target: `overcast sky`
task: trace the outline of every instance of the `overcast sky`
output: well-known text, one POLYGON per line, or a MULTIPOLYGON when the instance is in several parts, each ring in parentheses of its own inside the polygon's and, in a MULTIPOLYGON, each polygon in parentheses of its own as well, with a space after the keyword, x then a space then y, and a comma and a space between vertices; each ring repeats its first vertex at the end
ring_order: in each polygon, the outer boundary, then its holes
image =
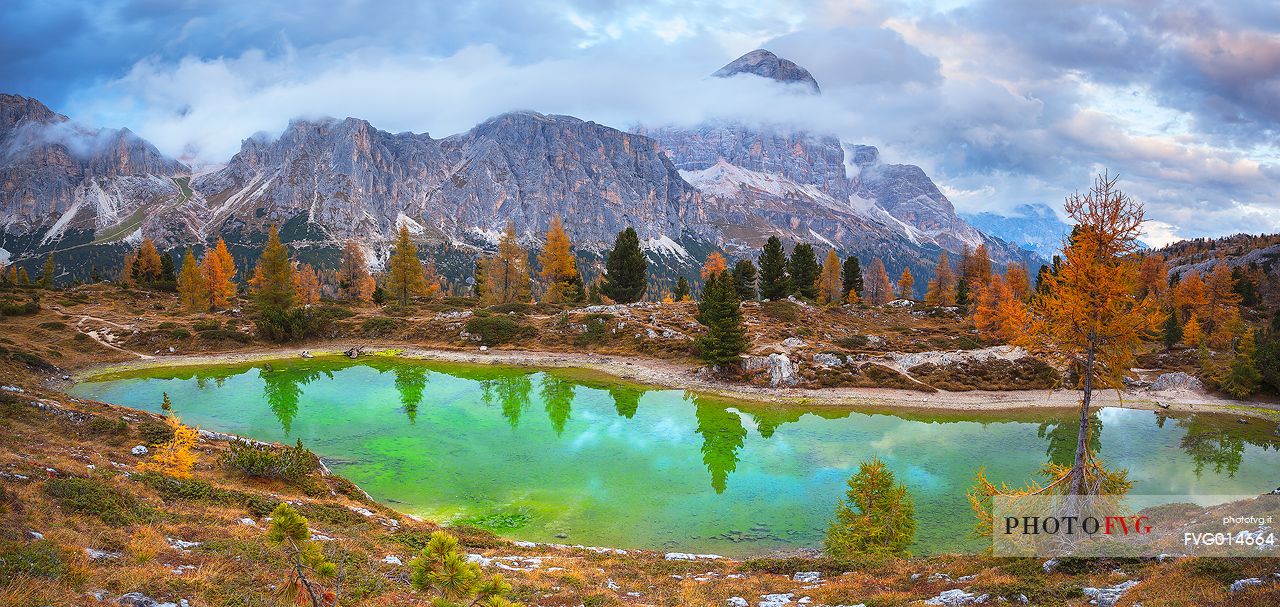
POLYGON ((624 129, 637 124, 689 124, 715 117, 755 120, 837 134, 846 142, 878 145, 887 161, 922 165, 961 211, 1004 211, 1028 202, 1046 202, 1060 211, 1064 195, 1088 187, 1093 173, 1108 167, 1148 209, 1148 242, 1280 229, 1280 1, 921 2, 913 1, 746 2, 496 1, 333 0, 270 8, 263 0, 97 0, 7 0, 0 11, 0 90, 34 97, 87 125, 128 126, 168 153, 198 164, 225 162, 254 132, 278 133, 295 117, 358 116, 385 130, 424 132, 440 137, 459 132, 494 114, 519 109, 568 114, 624 129), (810 69, 824 92, 815 98, 757 78, 707 79, 706 75, 746 51, 763 47, 810 69))

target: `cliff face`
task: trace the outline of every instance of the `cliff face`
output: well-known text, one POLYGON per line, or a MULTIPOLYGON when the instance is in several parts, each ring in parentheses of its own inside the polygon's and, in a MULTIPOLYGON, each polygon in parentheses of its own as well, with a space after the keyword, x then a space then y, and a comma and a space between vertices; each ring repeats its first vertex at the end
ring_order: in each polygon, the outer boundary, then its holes
POLYGON ((263 231, 269 223, 281 225, 304 217, 312 235, 337 243, 352 237, 373 246, 385 242, 401 224, 424 240, 457 244, 493 242, 509 222, 528 239, 538 239, 555 215, 560 214, 580 248, 598 250, 611 244, 618 231, 633 225, 644 239, 695 235, 701 231, 701 195, 685 182, 653 140, 570 117, 521 112, 497 116, 462 134, 436 140, 426 134, 389 134, 359 120, 295 122, 274 142, 260 137, 250 139, 224 169, 193 181, 197 196, 182 210, 203 221, 205 235, 234 230, 263 231))
POLYGON ((6 236, 39 233, 43 243, 55 242, 71 229, 95 231, 116 225, 147 208, 177 195, 179 188, 173 179, 188 172, 187 167, 157 151, 152 145, 126 129, 90 129, 73 123, 36 100, 14 95, 0 95, 0 227, 6 236))

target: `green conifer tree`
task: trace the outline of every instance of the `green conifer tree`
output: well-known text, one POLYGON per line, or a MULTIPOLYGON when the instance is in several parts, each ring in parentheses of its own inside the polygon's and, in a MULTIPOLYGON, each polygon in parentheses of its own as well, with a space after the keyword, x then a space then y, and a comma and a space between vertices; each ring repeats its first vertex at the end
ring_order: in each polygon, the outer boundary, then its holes
POLYGON ((603 294, 618 303, 633 303, 643 299, 647 290, 647 273, 648 261, 639 244, 638 236, 633 228, 629 227, 618 234, 613 248, 610 252, 606 264, 606 276, 601 288, 603 294))
POLYGON ((760 295, 763 299, 774 300, 782 299, 787 296, 789 288, 786 273, 787 259, 780 239, 776 236, 771 236, 764 245, 759 260, 759 285, 760 295))
POLYGON ((851 291, 856 292, 860 299, 863 291, 863 277, 859 259, 855 256, 850 256, 844 260, 842 267, 842 301, 848 300, 848 296, 851 291))
POLYGON ((903 485, 896 483, 893 473, 877 457, 862 462, 857 473, 849 478, 846 499, 837 502, 836 517, 828 529, 825 546, 828 555, 836 559, 846 559, 859 555, 905 556, 914 536, 916 526, 913 501, 903 485))
POLYGON ((757 270, 754 263, 748 259, 742 259, 737 262, 732 271, 734 286, 737 296, 740 301, 745 301, 754 300, 756 296, 757 270))
POLYGON ((701 359, 713 365, 722 365, 737 362, 740 354, 745 351, 748 345, 739 302, 732 278, 728 273, 708 276, 699 305, 698 321, 708 329, 697 341, 698 354, 701 359))
POLYGON ((796 243, 788 263, 789 285, 790 294, 810 300, 817 299, 818 293, 817 282, 821 269, 812 246, 807 243, 796 243))
POLYGON ((39 287, 46 289, 53 289, 56 270, 53 252, 50 252, 43 265, 42 272, 39 282, 39 287))
POLYGON ((1173 308, 1170 312, 1164 323, 1162 328, 1164 344, 1167 350, 1180 343, 1183 336, 1182 328, 1178 318, 1177 309, 1173 308))
POLYGON ((684 276, 680 276, 677 280, 676 284, 672 293, 672 299, 677 302, 681 301, 690 296, 691 290, 690 284, 684 276))

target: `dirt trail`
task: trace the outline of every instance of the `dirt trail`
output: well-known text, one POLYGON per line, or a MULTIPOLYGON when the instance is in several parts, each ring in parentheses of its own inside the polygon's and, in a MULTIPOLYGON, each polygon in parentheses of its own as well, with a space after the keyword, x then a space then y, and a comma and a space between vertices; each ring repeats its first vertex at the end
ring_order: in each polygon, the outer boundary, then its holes
MULTIPOLYGON (((1076 390, 1043 390, 940 392, 929 393, 889 388, 775 388, 732 383, 700 375, 694 365, 673 361, 633 356, 512 350, 469 350, 423 349, 407 344, 363 344, 365 351, 398 350, 397 356, 422 360, 472 364, 489 364, 527 367, 581 369, 656 387, 689 390, 721 397, 784 405, 861 407, 868 408, 975 411, 1076 409, 1081 393, 1076 390)), ((1228 400, 1212 394, 1184 390, 1159 392, 1110 390, 1094 393, 1095 406, 1115 407, 1176 412, 1229 412, 1236 415, 1280 419, 1280 404, 1228 400)), ((349 342, 316 344, 306 348, 270 349, 253 352, 155 357, 132 353, 146 360, 95 365, 78 370, 77 379, 107 372, 144 368, 158 364, 169 366, 238 363, 298 357, 305 351, 315 355, 338 355, 352 346, 349 342)))

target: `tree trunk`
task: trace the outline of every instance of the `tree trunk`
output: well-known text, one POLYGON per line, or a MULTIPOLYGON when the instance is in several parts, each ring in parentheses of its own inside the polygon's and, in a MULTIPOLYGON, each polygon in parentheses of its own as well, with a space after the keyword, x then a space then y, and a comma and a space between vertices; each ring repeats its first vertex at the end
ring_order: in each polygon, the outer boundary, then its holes
POLYGON ((1070 491, 1071 495, 1083 495, 1085 488, 1085 471, 1088 446, 1089 420, 1089 414, 1091 401, 1092 383, 1095 360, 1096 329, 1092 329, 1090 335, 1090 345, 1087 351, 1084 371, 1083 390, 1083 396, 1080 408, 1079 431, 1074 462, 1071 472, 1072 478, 1070 491))

